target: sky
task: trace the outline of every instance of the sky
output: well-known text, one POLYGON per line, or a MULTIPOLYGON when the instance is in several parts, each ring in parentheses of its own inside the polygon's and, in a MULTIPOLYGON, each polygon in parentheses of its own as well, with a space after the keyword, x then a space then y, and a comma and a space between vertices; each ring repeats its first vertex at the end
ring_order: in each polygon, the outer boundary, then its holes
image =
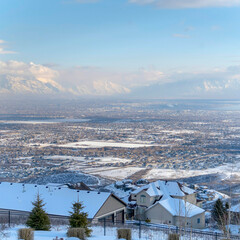
POLYGON ((35 78, 44 82, 55 82, 65 89, 71 90, 71 94, 82 95, 106 95, 142 93, 144 88, 151 89, 151 86, 157 86, 161 92, 161 86, 169 85, 168 93, 173 98, 176 93, 170 89, 180 85, 184 91, 186 83, 192 85, 193 90, 188 88, 180 97, 189 98, 196 96, 200 98, 231 98, 235 94, 236 88, 240 90, 240 0, 33 0, 0 0, 0 79, 35 78))

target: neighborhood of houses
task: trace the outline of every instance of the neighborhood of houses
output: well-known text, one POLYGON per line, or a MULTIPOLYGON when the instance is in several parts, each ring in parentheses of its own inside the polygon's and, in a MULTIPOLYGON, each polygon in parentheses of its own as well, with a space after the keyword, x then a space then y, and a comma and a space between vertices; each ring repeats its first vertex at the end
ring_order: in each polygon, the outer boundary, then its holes
MULTIPOLYGON (((115 182, 116 189, 126 188, 128 191, 128 196, 122 197, 112 192, 93 191, 89 187, 82 183, 73 186, 68 184, 64 185, 56 184, 41 185, 20 183, 0 182, 0 189, 1 196, 0 201, 0 212, 14 212, 26 214, 30 212, 32 208, 32 203, 38 193, 45 203, 45 209, 48 214, 56 217, 68 217, 73 202, 80 201, 84 207, 84 211, 88 213, 88 219, 94 222, 105 221, 113 223, 118 222, 124 223, 127 219, 149 222, 159 224, 176 225, 174 226, 201 229, 205 228, 206 224, 205 216, 209 215, 202 207, 203 201, 198 198, 199 194, 196 190, 176 181, 170 181, 160 180, 149 183, 146 180, 142 179, 133 184, 132 180, 126 180, 115 182)), ((237 205, 230 208, 234 217, 238 219, 240 207, 237 205)))

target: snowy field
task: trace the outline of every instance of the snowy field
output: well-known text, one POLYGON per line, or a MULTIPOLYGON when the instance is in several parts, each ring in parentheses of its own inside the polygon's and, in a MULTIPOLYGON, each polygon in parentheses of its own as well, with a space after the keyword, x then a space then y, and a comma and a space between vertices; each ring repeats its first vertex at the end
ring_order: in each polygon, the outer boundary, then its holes
MULTIPOLYGON (((133 229, 132 230, 132 240, 167 240, 168 236, 167 232, 162 231, 158 229, 145 228, 143 227, 141 231, 141 238, 139 238, 139 231, 138 227, 133 229)), ((57 237, 66 240, 68 239, 66 235, 67 230, 67 226, 58 226, 60 227, 55 227, 50 231, 35 231, 34 236, 34 240, 53 240, 57 237)), ((117 227, 106 227, 106 236, 104 236, 104 228, 100 226, 94 226, 90 229, 93 229, 92 236, 87 239, 90 240, 117 240, 117 227)), ((13 227, 15 228, 6 229, 2 235, 0 232, 0 240, 17 240, 17 233, 19 228, 23 228, 26 226, 13 227)), ((200 234, 189 233, 186 235, 181 237, 182 240, 216 240, 215 235, 211 236, 200 234)), ((232 225, 230 226, 232 234, 239 234, 239 226, 232 225)), ((205 232, 211 232, 214 230, 206 229, 205 228, 205 232)), ((221 239, 219 236, 217 239, 221 239)))
POLYGON ((52 119, 36 120, 4 120, 0 120, 0 124, 46 124, 63 123, 70 123, 87 122, 91 120, 87 119, 69 119, 65 118, 67 119, 52 119))
POLYGON ((87 170, 87 173, 92 174, 96 174, 99 176, 110 179, 118 180, 122 180, 129 177, 131 175, 141 170, 143 170, 143 168, 133 167, 127 167, 123 168, 115 167, 117 168, 112 168, 109 170, 108 170, 109 168, 100 168, 102 169, 96 168, 95 171, 87 170))
POLYGON ((135 148, 150 147, 155 146, 154 144, 150 143, 136 143, 128 142, 130 143, 124 142, 105 141, 81 141, 79 142, 75 142, 63 144, 43 144, 39 143, 31 144, 27 145, 29 146, 47 147, 50 146, 64 148, 99 148, 106 147, 125 148, 135 148))
MULTIPOLYGON (((147 174, 142 176, 142 178, 149 179, 174 179, 185 178, 204 175, 213 174, 217 174, 221 175, 222 180, 226 180, 230 178, 234 178, 240 180, 240 162, 233 164, 226 164, 215 168, 211 168, 202 170, 189 170, 167 169, 150 169, 147 173, 147 174)), ((139 171, 145 169, 143 168, 137 167, 119 168, 121 167, 114 168, 108 169, 110 168, 103 168, 103 167, 98 171, 96 168, 94 172, 95 173, 102 177, 113 179, 122 180, 139 171)), ((86 168, 86 172, 91 173, 91 169, 87 170, 86 168)))
POLYGON ((222 180, 227 179, 231 177, 238 178, 240 179, 240 162, 233 164, 226 164, 215 168, 211 168, 202 170, 184 170, 164 169, 154 169, 150 170, 144 178, 149 179, 153 179, 158 178, 156 179, 162 178, 169 179, 180 178, 178 177, 184 178, 196 176, 198 176, 210 174, 219 174, 222 176, 222 180))
POLYGON ((133 160, 120 158, 110 157, 87 157, 89 158, 83 157, 78 157, 62 155, 54 155, 52 156, 44 156, 43 159, 50 160, 69 160, 81 162, 92 162, 107 163, 111 163, 120 162, 125 163, 130 162, 133 160))
MULTIPOLYGON (((58 227, 60 228, 49 231, 35 231, 34 236, 34 240, 51 240, 56 239, 56 237, 65 239, 66 240, 68 239, 66 235, 67 229, 67 227, 58 227)), ((117 239, 116 234, 117 236, 117 228, 115 227, 107 227, 106 230, 106 236, 104 236, 104 231, 103 227, 92 227, 93 233, 92 231, 92 236, 87 239, 90 240, 115 240, 117 239)), ((165 233, 161 232, 157 234, 150 230, 148 231, 142 231, 142 240, 154 240, 167 239, 167 235, 165 233)), ((17 240, 17 233, 19 228, 24 228, 24 226, 20 226, 22 227, 19 227, 8 229, 4 232, 4 235, 0 235, 0 239, 3 240, 17 240)), ((132 240, 139 240, 139 234, 138 229, 134 229, 132 233, 134 235, 133 236, 132 240)))

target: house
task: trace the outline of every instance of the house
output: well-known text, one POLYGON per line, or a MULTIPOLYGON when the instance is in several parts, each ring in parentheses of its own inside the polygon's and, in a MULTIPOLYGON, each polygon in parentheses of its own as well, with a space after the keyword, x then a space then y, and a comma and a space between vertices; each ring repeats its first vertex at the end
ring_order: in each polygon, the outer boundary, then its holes
POLYGON ((16 183, 2 182, 0 184, 0 210, 11 211, 23 212, 24 213, 29 212, 33 209, 32 203, 36 197, 38 192, 46 205, 44 206, 46 211, 49 215, 68 217, 72 207, 73 203, 79 200, 83 205, 84 207, 83 211, 88 213, 89 220, 94 221, 102 221, 104 218, 113 222, 118 221, 125 222, 126 203, 113 194, 104 192, 77 190, 71 189, 64 187, 63 188, 54 186, 44 185, 40 185, 16 183))
POLYGON ((181 226, 186 226, 196 228, 205 228, 205 211, 201 208, 197 206, 196 193, 195 191, 177 182, 169 181, 163 181, 159 180, 149 184, 138 189, 131 194, 131 200, 135 202, 136 206, 134 210, 134 215, 136 219, 140 220, 144 220, 149 219, 153 223, 164 223, 172 225, 181 226))
POLYGON ((240 204, 236 204, 238 205, 231 206, 230 210, 229 208, 231 219, 231 223, 234 224, 239 225, 240 223, 240 204))
POLYGON ((131 199, 136 200, 138 205, 141 205, 140 198, 141 193, 147 194, 150 198, 149 199, 149 205, 150 205, 156 200, 160 198, 164 193, 162 189, 164 188, 166 192, 169 195, 174 198, 183 199, 190 203, 194 204, 195 205, 197 204, 196 191, 183 185, 178 182, 174 181, 166 181, 158 180, 158 181, 150 183, 147 185, 143 186, 136 190, 131 193, 131 199))
POLYGON ((150 219, 152 223, 161 223, 183 227, 185 226, 191 228, 196 228, 200 229, 205 227, 205 211, 201 208, 197 207, 197 206, 180 199, 175 199, 171 197, 164 197, 164 198, 154 204, 148 208, 146 209, 145 213, 146 219, 150 219))

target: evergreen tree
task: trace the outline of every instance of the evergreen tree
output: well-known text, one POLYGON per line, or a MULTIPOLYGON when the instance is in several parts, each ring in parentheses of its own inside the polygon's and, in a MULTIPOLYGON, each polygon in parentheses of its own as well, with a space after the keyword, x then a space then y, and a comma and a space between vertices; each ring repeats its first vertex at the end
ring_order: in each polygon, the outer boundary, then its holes
POLYGON ((38 193, 36 200, 33 202, 32 203, 34 207, 33 208, 26 223, 26 225, 36 230, 43 230, 47 231, 50 230, 50 222, 49 218, 47 214, 44 210, 43 208, 45 205, 40 197, 40 196, 38 193))
POLYGON ((88 218, 88 214, 82 211, 84 207, 83 206, 78 200, 77 202, 73 203, 72 210, 74 211, 68 213, 70 213, 71 214, 69 218, 69 223, 71 228, 84 228, 87 236, 91 236, 90 235, 92 231, 92 230, 88 228, 89 222, 87 218, 88 218))
POLYGON ((227 211, 230 207, 229 208, 229 203, 227 201, 225 204, 225 208, 227 211))
POLYGON ((225 229, 227 222, 227 211, 226 206, 225 208, 221 200, 222 199, 218 199, 215 204, 212 211, 212 216, 213 218, 218 224, 222 229, 225 229))

